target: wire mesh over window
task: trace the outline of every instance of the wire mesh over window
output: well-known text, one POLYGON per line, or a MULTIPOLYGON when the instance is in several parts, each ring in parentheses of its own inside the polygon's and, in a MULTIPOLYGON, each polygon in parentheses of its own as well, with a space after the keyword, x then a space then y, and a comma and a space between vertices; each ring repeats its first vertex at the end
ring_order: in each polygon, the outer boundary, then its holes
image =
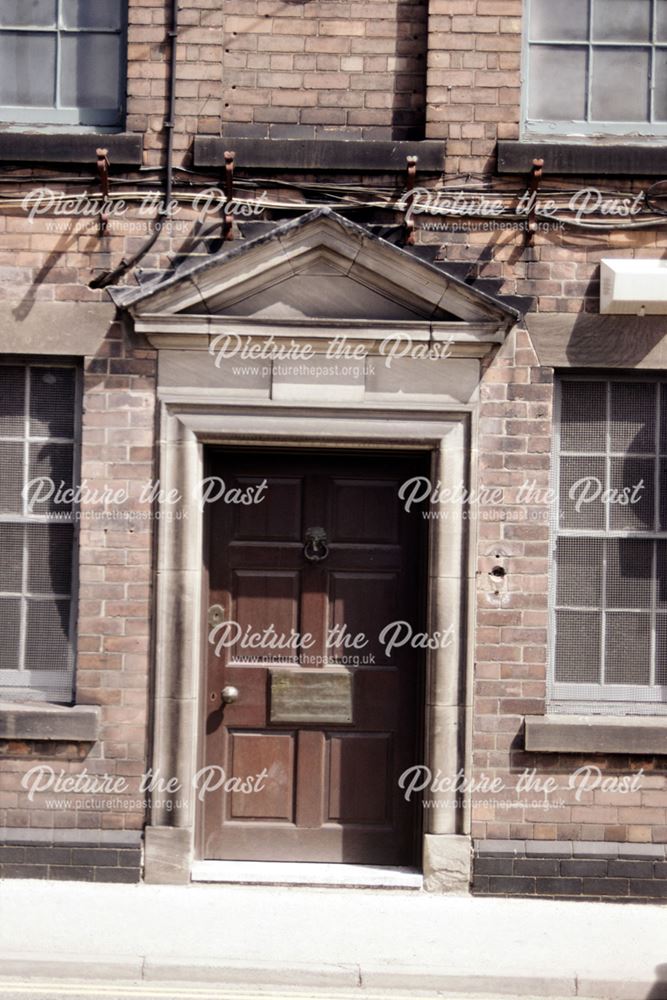
POLYGON ((0 364, 0 619, 2 634, 0 641, 0 695, 63 702, 72 700, 74 675, 73 584, 75 545, 75 525, 71 493, 75 483, 76 456, 77 369, 72 365, 0 364))
POLYGON ((559 380, 557 402, 557 454, 555 463, 558 501, 554 534, 555 576, 552 602, 554 635, 551 687, 555 703, 575 702, 592 706, 622 705, 629 711, 667 711, 667 380, 612 378, 579 378, 572 376, 559 380))

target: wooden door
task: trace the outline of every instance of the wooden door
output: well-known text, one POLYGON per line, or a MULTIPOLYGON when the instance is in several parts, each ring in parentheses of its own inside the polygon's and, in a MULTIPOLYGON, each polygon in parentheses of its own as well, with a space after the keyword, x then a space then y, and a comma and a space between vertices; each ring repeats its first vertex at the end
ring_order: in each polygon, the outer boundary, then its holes
POLYGON ((316 861, 402 865, 415 863, 419 830, 415 803, 406 803, 397 783, 402 770, 421 761, 421 736, 423 651, 400 639, 423 629, 424 521, 414 512, 406 513, 397 494, 402 481, 425 470, 425 456, 417 454, 210 451, 209 474, 221 477, 232 500, 250 496, 265 480, 260 503, 246 504, 221 499, 209 507, 207 541, 209 579, 204 778, 210 790, 203 794, 200 857, 212 859, 316 861), (385 629, 403 621, 400 635, 385 629), (237 699, 224 704, 223 687, 229 696, 237 699))

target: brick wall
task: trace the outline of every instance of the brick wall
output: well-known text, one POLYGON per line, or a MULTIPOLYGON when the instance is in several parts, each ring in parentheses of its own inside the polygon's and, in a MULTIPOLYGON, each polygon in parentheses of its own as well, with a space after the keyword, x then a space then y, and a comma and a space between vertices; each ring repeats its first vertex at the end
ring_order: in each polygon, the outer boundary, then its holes
MULTIPOLYGON (((474 183, 494 174, 496 141, 518 137, 521 0, 425 0, 359 3, 345 0, 181 0, 175 140, 178 163, 187 164, 194 134, 308 135, 337 133, 372 138, 426 137, 447 140, 446 184, 463 173, 474 183)), ((474 774, 502 777, 510 787, 524 768, 561 778, 585 761, 573 755, 529 755, 522 750, 522 716, 544 711, 547 642, 548 512, 546 504, 515 504, 517 489, 528 479, 544 490, 549 486, 552 374, 540 368, 526 332, 513 335, 485 372, 480 413, 480 485, 506 489, 510 518, 480 521, 475 669, 474 774), (498 595, 488 572, 500 561, 506 570, 504 589, 498 595)), ((78 700, 102 705, 103 723, 99 745, 6 742, 0 746, 0 827, 85 831, 101 850, 98 834, 140 830, 144 808, 47 811, 30 804, 20 786, 21 775, 40 759, 66 771, 89 770, 126 776, 133 790, 146 763, 151 543, 151 523, 139 518, 104 525, 82 521, 78 700)), ((468 263, 475 275, 496 280, 501 292, 533 296, 541 313, 599 312, 598 268, 601 257, 663 257, 667 241, 662 230, 589 235, 571 228, 539 234, 528 248, 520 231, 465 227, 428 228, 418 219, 418 241, 439 245, 442 259, 468 263)), ((82 477, 128 485, 138 516, 137 488, 153 475, 154 355, 112 327, 99 354, 86 359, 82 477)), ((17 318, 28 316, 34 302, 106 302, 106 293, 88 288, 91 277, 138 250, 145 238, 148 224, 131 211, 135 230, 111 223, 107 236, 99 236, 95 222, 54 232, 49 218, 30 223, 19 209, 0 213, 0 301, 11 302, 17 318)), ((644 790, 634 798, 592 795, 579 803, 565 793, 563 805, 544 811, 510 795, 514 808, 486 803, 484 792, 474 796, 473 835, 480 841, 667 844, 667 786, 663 759, 609 757, 596 760, 607 774, 645 771, 644 790)), ((167 3, 163 0, 129 0, 128 130, 144 134, 146 165, 161 165, 167 100, 167 3)), ((165 267, 188 243, 183 232, 162 236, 141 266, 165 267)), ((601 178, 545 178, 545 185, 601 186, 601 178)), ((614 178, 613 187, 645 189, 647 180, 614 178)), ((32 170, 51 176, 54 188, 75 170, 32 170)), ((525 181, 494 178, 494 183, 519 191, 525 181)), ((8 172, 27 176, 31 165, 12 165, 8 172)), ((92 162, 80 170, 89 186, 92 162)), ((24 189, 0 183, 4 195, 24 189)), ((73 840, 57 847, 71 852, 73 840)), ((358 181, 379 184, 378 177, 358 181)))
POLYGON ((137 837, 130 849, 125 840, 108 849, 105 831, 141 831, 147 811, 138 785, 147 765, 152 566, 151 502, 138 502, 143 486, 153 478, 155 352, 131 344, 119 326, 113 325, 96 356, 84 359, 84 390, 81 454, 81 480, 89 490, 126 490, 130 498, 124 505, 82 503, 80 515, 78 628, 76 682, 76 703, 102 706, 99 738, 96 744, 16 740, 0 742, 0 828, 24 831, 22 840, 2 839, 11 849, 0 853, 0 874, 30 877, 64 877, 48 869, 66 864, 90 870, 84 877, 99 880, 137 880, 139 872, 137 837), (116 796, 98 792, 59 792, 55 786, 33 796, 22 780, 28 771, 41 764, 51 768, 56 776, 86 773, 124 779, 126 793, 116 796), (50 832, 50 839, 31 840, 24 832, 29 829, 50 832), (85 838, 67 840, 66 831, 86 832, 85 838))
POLYGON ((424 94, 426 51, 426 0, 351 0, 307 0, 301 3, 290 0, 222 0, 224 39, 224 132, 295 137, 342 131, 360 138, 422 138, 424 130, 424 94))
MULTIPOLYGON (((177 48, 178 68, 176 83, 176 110, 174 134, 174 146, 177 164, 188 161, 191 139, 194 134, 220 134, 223 89, 222 70, 223 46, 222 26, 223 14, 220 0, 182 0, 179 4, 179 40, 177 48)), ((161 164, 160 153, 167 137, 163 125, 167 117, 168 96, 170 5, 164 0, 129 0, 128 22, 128 45, 127 130, 145 134, 145 164, 153 166, 161 164)))
POLYGON ((662 861, 661 847, 667 842, 667 778, 664 757, 527 753, 523 748, 523 716, 545 714, 546 698, 550 506, 545 494, 550 484, 552 399, 551 370, 539 367, 527 334, 519 331, 507 342, 485 374, 481 392, 480 421, 480 484, 488 489, 502 488, 505 502, 501 510, 492 507, 480 511, 473 735, 473 777, 481 786, 472 793, 472 837, 481 842, 484 861, 477 866, 477 891, 491 893, 611 896, 664 896, 664 885, 659 880, 642 894, 638 879, 663 879, 664 866, 648 873, 600 869, 600 854, 613 858, 613 844, 653 846, 659 853, 645 857, 642 872, 650 861, 662 861), (640 789, 629 793, 594 789, 577 794, 577 785, 570 784, 570 774, 588 763, 599 767, 604 777, 644 772, 640 789), (563 848, 562 859, 571 859, 573 843, 581 861, 590 855, 600 870, 575 873, 555 861, 556 842, 563 848), (509 841, 533 843, 528 855, 514 847, 510 852, 513 862, 493 851, 493 844, 509 841), (531 503, 519 502, 518 488, 527 481, 544 494, 531 503), (538 783, 553 779, 558 790, 546 796, 538 783), (532 775, 532 787, 516 788, 520 776, 527 771, 532 775), (499 779, 504 787, 496 793, 489 793, 485 780, 499 779), (566 881, 554 889, 556 878, 586 876, 583 882, 566 881), (536 863, 530 872, 524 857, 545 861, 540 872, 536 863), (502 579, 490 574, 498 565, 506 572, 502 579), (605 890, 598 879, 613 879, 605 890), (600 844, 597 855, 586 846, 600 844), (607 856, 601 845, 609 845, 607 856))
POLYGON ((0 846, 0 878, 23 878, 125 883, 137 883, 141 876, 141 845, 140 834, 85 830, 33 830, 7 833, 0 846))
POLYGON ((477 846, 475 853, 473 892, 480 895, 533 896, 620 902, 657 902, 667 899, 666 845, 618 844, 599 842, 551 842, 514 839, 510 841, 486 841, 477 846))
POLYGON ((446 170, 451 175, 462 173, 487 173, 492 172, 496 139, 518 139, 520 92, 520 65, 523 0, 433 0, 429 5, 427 103, 427 137, 448 139, 446 170))

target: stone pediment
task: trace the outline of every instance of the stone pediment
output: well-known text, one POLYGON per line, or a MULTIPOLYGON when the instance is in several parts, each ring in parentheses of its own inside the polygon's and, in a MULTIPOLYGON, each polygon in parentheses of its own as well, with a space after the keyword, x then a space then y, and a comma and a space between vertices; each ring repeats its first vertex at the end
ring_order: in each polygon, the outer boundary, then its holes
POLYGON ((426 338, 499 342, 519 318, 519 313, 507 304, 469 285, 453 275, 380 238, 329 209, 318 209, 296 220, 277 226, 270 232, 202 260, 187 261, 176 270, 138 288, 111 288, 110 293, 117 306, 130 311, 137 329, 158 346, 176 346, 176 342, 204 346, 203 339, 232 327, 248 334, 298 335, 299 328, 311 332, 343 329, 362 340, 386 335, 386 330, 404 329, 426 338))

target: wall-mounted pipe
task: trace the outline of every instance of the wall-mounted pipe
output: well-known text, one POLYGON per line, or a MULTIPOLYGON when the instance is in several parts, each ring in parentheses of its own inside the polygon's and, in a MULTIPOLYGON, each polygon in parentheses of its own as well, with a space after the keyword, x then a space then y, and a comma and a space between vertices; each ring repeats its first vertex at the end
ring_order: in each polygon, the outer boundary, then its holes
POLYGON ((166 137, 165 195, 157 214, 153 220, 151 234, 137 252, 129 259, 123 259, 115 269, 101 273, 89 283, 89 287, 97 289, 107 287, 115 283, 124 275, 139 263, 153 247, 171 215, 171 208, 173 185, 174 134, 175 124, 177 53, 178 35, 178 0, 170 0, 170 23, 167 33, 170 43, 170 65, 167 115, 163 125, 166 137))

